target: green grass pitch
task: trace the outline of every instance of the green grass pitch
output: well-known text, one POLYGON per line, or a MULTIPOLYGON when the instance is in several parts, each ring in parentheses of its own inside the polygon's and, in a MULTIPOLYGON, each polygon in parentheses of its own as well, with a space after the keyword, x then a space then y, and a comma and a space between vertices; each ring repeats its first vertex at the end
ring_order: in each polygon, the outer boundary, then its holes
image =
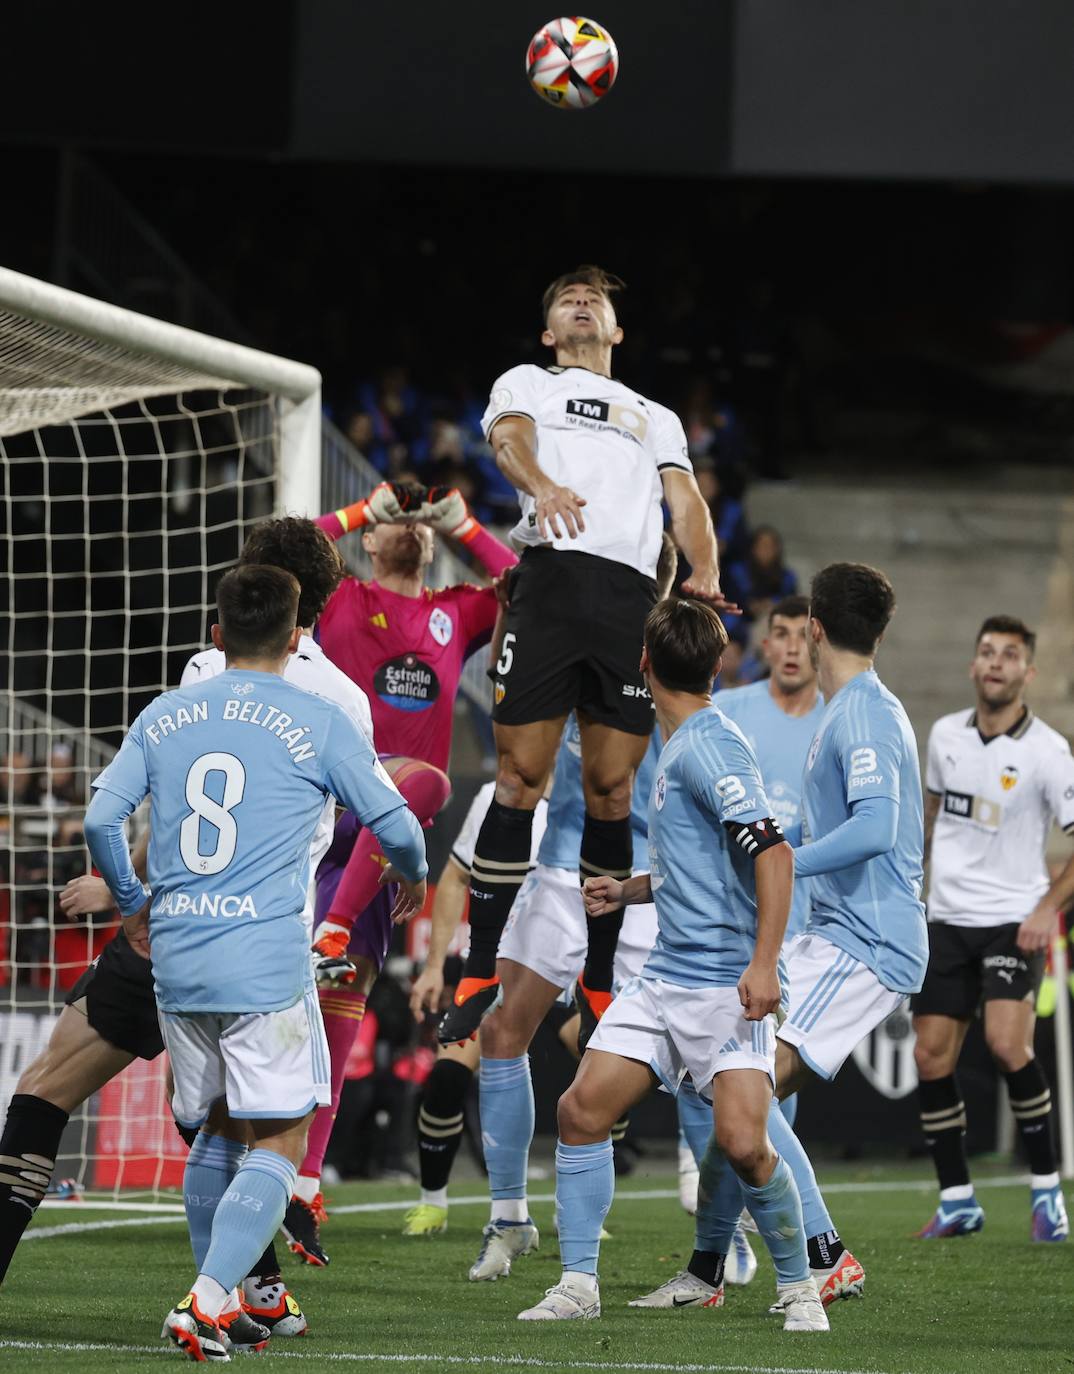
MULTIPOLYGON (((1032 1245, 1028 1239, 1028 1189, 982 1178, 977 1186, 988 1217, 984 1234, 956 1241, 921 1243, 909 1237, 929 1216, 935 1193, 922 1170, 845 1166, 821 1171, 836 1224, 867 1270, 866 1296, 831 1308, 831 1335, 785 1335, 765 1311, 774 1287, 771 1266, 754 1236, 761 1267, 752 1286, 731 1290, 722 1311, 635 1311, 624 1304, 681 1268, 691 1249, 691 1225, 673 1196, 639 1197, 644 1192, 673 1192, 676 1180, 667 1173, 641 1172, 622 1182, 608 1225, 614 1236, 603 1248, 601 1274, 603 1317, 597 1322, 519 1325, 515 1315, 558 1279, 559 1269, 548 1184, 535 1184, 534 1218, 543 1231, 540 1253, 517 1262, 510 1279, 477 1285, 465 1279, 487 1211, 479 1204, 453 1205, 447 1234, 427 1239, 402 1239, 402 1203, 416 1190, 376 1184, 348 1184, 329 1190, 335 1212, 323 1234, 332 1265, 315 1271, 288 1260, 285 1275, 311 1321, 308 1338, 275 1341, 263 1358, 287 1361, 295 1371, 381 1369, 406 1374, 490 1369, 736 1372, 866 1374, 1013 1374, 1074 1370, 1074 1247, 1032 1245)), ((115 1220, 139 1224, 42 1236, 21 1247, 0 1297, 0 1369, 150 1371, 182 1357, 158 1338, 161 1318, 190 1281, 190 1258, 182 1224, 70 1206, 41 1210, 34 1230, 115 1220)), ((481 1191, 472 1181, 453 1189, 459 1197, 481 1191)))

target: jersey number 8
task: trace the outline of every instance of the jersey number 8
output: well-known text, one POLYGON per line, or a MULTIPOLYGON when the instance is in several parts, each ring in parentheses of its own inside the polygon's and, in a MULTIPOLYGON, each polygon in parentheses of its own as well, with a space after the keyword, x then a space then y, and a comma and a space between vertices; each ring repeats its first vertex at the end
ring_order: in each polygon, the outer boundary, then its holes
POLYGON ((194 874, 210 875, 219 873, 227 867, 234 857, 238 837, 237 824, 231 812, 242 801, 246 779, 245 769, 239 759, 227 753, 211 752, 197 758, 188 771, 185 788, 186 803, 193 809, 180 826, 180 853, 186 867, 194 874), (201 824, 203 820, 216 829, 216 845, 210 853, 200 853, 201 824), (217 801, 206 793, 206 780, 211 773, 222 773, 224 777, 222 801, 217 801))

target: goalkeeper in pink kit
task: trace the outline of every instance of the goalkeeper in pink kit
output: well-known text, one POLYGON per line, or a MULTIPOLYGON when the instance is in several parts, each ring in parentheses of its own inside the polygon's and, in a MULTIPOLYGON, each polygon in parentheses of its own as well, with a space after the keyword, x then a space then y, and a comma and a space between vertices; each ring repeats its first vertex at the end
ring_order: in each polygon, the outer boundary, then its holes
MULTIPOLYGON (((376 748, 400 792, 422 823, 428 825, 451 795, 446 770, 450 753, 454 705, 466 659, 489 640, 498 611, 495 590, 464 584, 433 590, 424 585, 437 531, 462 543, 493 578, 517 562, 515 555, 473 518, 459 492, 383 483, 366 499, 315 521, 332 540, 359 531, 374 574, 369 582, 348 576, 332 596, 319 622, 317 636, 328 658, 365 691, 371 707, 376 748)), ((354 977, 350 984, 321 987, 320 1001, 331 1051, 333 1101, 319 1111, 309 1133, 309 1146, 283 1226, 292 1250, 313 1265, 329 1262, 320 1241, 319 1224, 325 1217, 319 1179, 341 1092, 344 1067, 365 1009, 366 997, 383 964, 391 938, 390 899, 381 882, 383 860, 374 837, 345 812, 338 821, 332 845, 318 869, 314 948, 324 970, 354 977)))

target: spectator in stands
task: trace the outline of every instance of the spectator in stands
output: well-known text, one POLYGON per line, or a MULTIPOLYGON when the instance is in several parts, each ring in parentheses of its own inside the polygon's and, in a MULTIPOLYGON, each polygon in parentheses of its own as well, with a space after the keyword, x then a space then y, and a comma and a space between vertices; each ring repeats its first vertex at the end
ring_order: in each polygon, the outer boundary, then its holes
POLYGON ((725 565, 740 559, 746 552, 748 545, 748 531, 742 494, 743 482, 728 482, 720 466, 711 456, 703 456, 694 460, 694 472, 701 493, 709 507, 717 537, 721 560, 725 565), (739 495, 732 495, 737 488, 739 495))
POLYGON ((37 771, 28 754, 14 749, 0 756, 0 805, 8 807, 23 807, 35 805, 38 801, 38 778, 37 771))
POLYGON ((772 526, 762 525, 754 528, 746 558, 729 564, 725 578, 728 587, 726 595, 741 605, 746 621, 763 623, 774 603, 797 591, 798 583, 797 575, 783 563, 784 555, 782 536, 772 526))
POLYGON ((85 799, 82 775, 73 765, 74 754, 71 745, 63 741, 57 741, 51 749, 46 769, 41 778, 42 789, 41 804, 47 808, 54 809, 85 805, 85 799))

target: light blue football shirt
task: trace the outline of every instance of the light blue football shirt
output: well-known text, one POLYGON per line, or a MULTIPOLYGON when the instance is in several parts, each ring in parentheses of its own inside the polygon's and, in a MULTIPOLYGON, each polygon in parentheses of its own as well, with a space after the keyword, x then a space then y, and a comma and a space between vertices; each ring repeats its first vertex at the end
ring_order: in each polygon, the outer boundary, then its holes
MULTIPOLYGON (((772 698, 769 681, 761 681, 747 686, 720 691, 714 699, 720 710, 737 724, 754 750, 774 818, 778 821, 789 843, 796 846, 800 841, 802 780, 810 745, 824 712, 824 703, 820 696, 811 712, 801 716, 790 716, 780 708, 772 698)), ((787 928, 787 940, 798 934, 806 927, 810 902, 810 879, 796 877, 791 912, 787 928)))
MULTIPOLYGON (((339 706, 268 673, 227 668, 219 677, 162 694, 137 717, 114 760, 94 781, 94 788, 136 806, 148 792, 152 801, 148 872, 151 891, 150 936, 157 1000, 163 1010, 177 1012, 263 1012, 288 1008, 313 987, 304 913, 311 841, 328 794, 334 796, 371 828, 383 829, 408 813, 405 801, 379 765, 367 736, 339 706)), ((407 877, 421 877, 426 866, 420 828, 413 817, 407 877)))
POLYGON ((753 859, 733 841, 724 823, 746 823, 767 818, 771 813, 755 755, 740 730, 714 705, 693 715, 677 729, 662 749, 650 799, 648 821, 651 883, 658 917, 658 935, 642 974, 683 986, 734 986, 752 959, 756 934, 756 894, 753 859))
MULTIPOLYGON (((556 759, 551 792, 549 798, 546 829, 538 851, 537 862, 545 866, 578 871, 585 805, 582 783, 580 730, 573 711, 566 723, 556 759)), ((648 801, 660 748, 659 731, 654 728, 649 747, 637 771, 633 791, 631 817, 634 846, 633 867, 636 872, 648 869, 648 849, 647 826, 648 801)))
POLYGON ((812 878, 810 933, 817 933, 870 968, 884 986, 896 992, 915 993, 922 985, 928 954, 924 906, 920 898, 923 880, 923 806, 917 747, 912 726, 900 702, 871 670, 861 673, 839 690, 828 704, 808 754, 803 789, 804 841, 819 840, 850 818, 854 802, 871 797, 889 798, 899 809, 896 841, 893 850, 852 866, 812 878))

